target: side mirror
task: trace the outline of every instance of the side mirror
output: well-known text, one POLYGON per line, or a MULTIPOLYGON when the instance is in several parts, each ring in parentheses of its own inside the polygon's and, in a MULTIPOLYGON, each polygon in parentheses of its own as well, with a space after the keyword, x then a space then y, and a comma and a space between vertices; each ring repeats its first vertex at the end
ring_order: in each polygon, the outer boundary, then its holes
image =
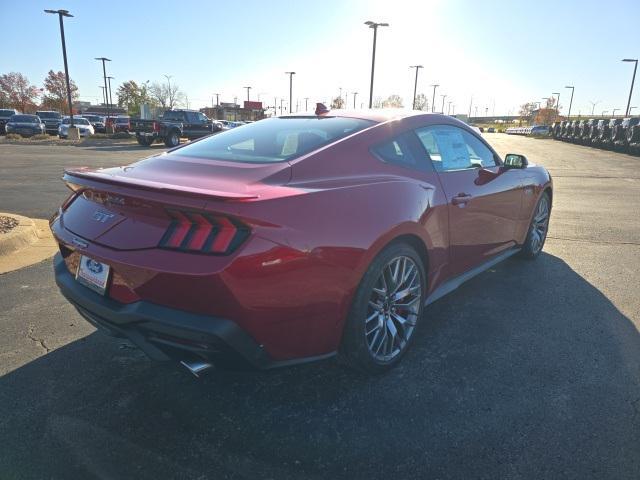
POLYGON ((504 167, 510 169, 523 169, 527 167, 528 163, 527 159, 524 155, 516 154, 508 154, 505 156, 504 167))

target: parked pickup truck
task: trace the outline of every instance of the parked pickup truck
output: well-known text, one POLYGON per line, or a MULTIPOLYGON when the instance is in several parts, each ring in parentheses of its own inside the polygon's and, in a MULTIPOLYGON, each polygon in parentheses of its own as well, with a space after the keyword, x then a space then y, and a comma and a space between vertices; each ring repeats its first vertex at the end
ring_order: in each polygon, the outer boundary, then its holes
POLYGON ((131 119, 130 124, 131 132, 135 132, 136 138, 139 144, 145 146, 149 146, 157 140, 162 140, 167 147, 174 147, 180 144, 180 138, 187 138, 191 140, 206 136, 224 129, 223 124, 211 120, 202 113, 197 111, 179 109, 181 110, 172 110, 165 112, 161 119, 155 120, 131 119))

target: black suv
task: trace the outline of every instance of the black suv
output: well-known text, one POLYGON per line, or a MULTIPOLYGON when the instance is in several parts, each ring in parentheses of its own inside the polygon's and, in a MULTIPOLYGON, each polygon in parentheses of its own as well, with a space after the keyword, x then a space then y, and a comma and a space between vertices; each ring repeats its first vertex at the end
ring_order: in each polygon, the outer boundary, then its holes
POLYGON ((14 109, 0 109, 0 131, 1 135, 6 133, 6 128, 5 126, 9 118, 14 115, 19 114, 20 112, 14 109))
POLYGON ((35 114, 40 118, 42 122, 45 126, 46 133, 50 134, 57 135, 59 127, 62 121, 62 116, 59 112, 55 111, 37 111, 35 114))
POLYGON ((626 136, 629 153, 640 154, 640 118, 629 119, 637 121, 635 124, 628 127, 626 131, 626 136))
POLYGON ((613 118, 609 120, 609 121, 600 133, 601 134, 600 141, 600 146, 603 148, 609 148, 613 146, 613 141, 614 133, 616 126, 621 125, 623 120, 619 118, 613 118))

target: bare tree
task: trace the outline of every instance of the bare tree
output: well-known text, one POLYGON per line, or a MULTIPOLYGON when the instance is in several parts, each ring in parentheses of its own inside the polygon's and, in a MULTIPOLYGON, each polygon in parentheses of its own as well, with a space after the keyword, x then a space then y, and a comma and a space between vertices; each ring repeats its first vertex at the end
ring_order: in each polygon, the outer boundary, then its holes
POLYGON ((184 101, 185 95, 175 83, 170 85, 154 81, 149 88, 149 94, 152 100, 156 101, 162 108, 171 110, 182 103, 184 101))
POLYGON ((391 94, 383 103, 383 107, 386 108, 403 108, 402 99, 399 95, 395 94, 391 94))
POLYGON ((333 98, 332 100, 330 108, 333 109, 340 109, 344 108, 345 104, 344 98, 340 96, 333 98))
POLYGON ((415 102, 415 108, 416 110, 427 111, 429 110, 429 103, 428 99, 425 94, 419 93, 421 94, 416 95, 415 102))

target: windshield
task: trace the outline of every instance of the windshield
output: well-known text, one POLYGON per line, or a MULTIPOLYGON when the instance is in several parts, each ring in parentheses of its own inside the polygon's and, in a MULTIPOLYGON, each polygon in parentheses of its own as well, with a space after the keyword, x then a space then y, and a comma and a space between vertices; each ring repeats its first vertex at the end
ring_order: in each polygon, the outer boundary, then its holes
POLYGON ((57 119, 61 118, 61 115, 57 112, 37 112, 36 114, 42 119, 48 119, 53 118, 57 119))
POLYGON ((14 110, 0 109, 0 117, 4 117, 11 116, 15 115, 16 113, 14 110))
POLYGON ((39 119, 37 116, 31 115, 13 115, 10 119, 11 122, 30 123, 40 123, 39 119))
POLYGON ((263 120, 223 132, 179 149, 174 155, 232 161, 261 163, 285 161, 297 157, 370 126, 375 122, 360 119, 339 117, 283 117, 263 120))
POLYGON ((116 118, 115 121, 115 123, 129 123, 129 118, 116 118))
MULTIPOLYGON (((89 121, 87 119, 79 117, 74 117, 74 124, 77 125, 89 125, 89 121)), ((70 123, 70 118, 67 118, 63 119, 62 124, 67 125, 71 124, 70 123)))

